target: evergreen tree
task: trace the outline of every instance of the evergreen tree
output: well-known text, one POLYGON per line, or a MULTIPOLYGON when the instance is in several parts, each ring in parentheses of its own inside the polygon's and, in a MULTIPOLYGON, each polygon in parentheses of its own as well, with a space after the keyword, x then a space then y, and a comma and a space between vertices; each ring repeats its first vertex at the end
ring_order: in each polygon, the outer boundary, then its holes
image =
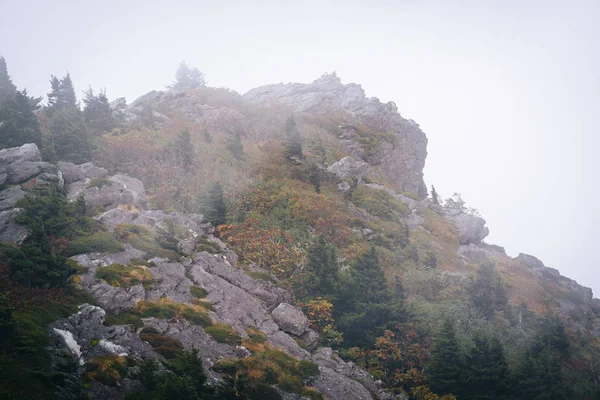
POLYGON ((435 204, 440 205, 439 196, 433 185, 432 184, 432 189, 431 193, 432 199, 434 203, 435 204))
POLYGON ((13 308, 10 304, 8 294, 0 291, 0 350, 4 349, 7 346, 13 335, 15 326, 15 323, 12 317, 13 308))
POLYGON ((286 159, 290 160, 297 159, 301 159, 305 156, 303 156, 301 140, 299 132, 296 127, 296 123, 293 116, 291 116, 286 120, 285 129, 285 153, 286 159))
POLYGON ((464 365, 461 352, 453 323, 448 317, 443 323, 441 330, 436 340, 432 354, 433 360, 429 368, 430 384, 431 390, 438 394, 459 394, 462 381, 462 372, 464 365))
POLYGON ((28 96, 26 90, 22 91, 16 91, 13 97, 5 101, 0 107, 0 148, 13 147, 21 146, 26 143, 34 143, 41 147, 41 133, 39 123, 34 111, 34 101, 28 96))
POLYGON ((186 129, 179 133, 177 138, 172 145, 173 150, 179 167, 183 168, 185 171, 189 171, 195 164, 194 160, 195 158, 195 154, 189 131, 186 129))
POLYGON ((52 161, 69 161, 78 164, 91 161, 92 157, 92 146, 82 113, 78 106, 72 81, 69 74, 59 80, 56 76, 51 76, 51 90, 48 96, 48 103, 44 112, 49 118, 43 139, 43 155, 52 161))
POLYGON ((476 400, 498 400, 506 398, 504 392, 505 388, 508 368, 501 342, 497 339, 490 340, 479 331, 476 331, 473 336, 474 345, 465 358, 464 386, 461 392, 471 399, 476 400))
POLYGON ((83 113, 86 124, 90 132, 94 135, 98 135, 112 130, 117 125, 111 109, 109 101, 106 95, 106 91, 102 90, 98 95, 95 96, 91 87, 85 93, 83 113))
POLYGON ((487 319, 493 318, 495 311, 504 309, 507 303, 507 299, 504 288, 499 276, 496 272, 493 263, 487 262, 480 265, 477 271, 476 278, 470 289, 471 298, 474 306, 482 312, 487 319))
POLYGON ((315 189, 316 194, 317 193, 321 193, 321 187, 322 175, 323 175, 320 168, 315 164, 310 164, 308 167, 308 179, 315 189))
POLYGON ((218 182, 212 184, 207 193, 202 199, 200 205, 201 212, 204 214, 205 219, 216 226, 226 223, 226 209, 222 187, 218 182))
POLYGON ((334 298, 339 289, 340 283, 340 276, 337 259, 337 251, 334 245, 326 240, 323 236, 319 236, 315 242, 308 250, 308 259, 302 279, 299 286, 298 291, 302 293, 307 297, 315 297, 334 298))
POLYGON ((188 67, 186 63, 182 61, 179 66, 176 72, 175 77, 175 81, 167 87, 173 90, 184 91, 201 87, 205 86, 206 82, 204 74, 196 68, 192 68, 188 67))
POLYGON ((384 330, 392 327, 402 320, 405 316, 401 297, 394 297, 387 285, 385 276, 378 261, 377 255, 374 246, 353 264, 350 277, 343 287, 336 302, 336 313, 339 317, 338 325, 344 336, 344 344, 349 347, 357 346, 372 347, 375 339, 383 334, 384 330))
POLYGON ((10 77, 8 73, 6 61, 4 57, 0 57, 0 107, 2 107, 2 104, 6 101, 13 98, 17 91, 17 90, 10 77))
POLYGON ((203 133, 203 137, 205 142, 208 143, 212 143, 212 137, 208 129, 209 128, 205 126, 202 133, 203 133))
POLYGON ((241 139, 240 133, 236 131, 236 132, 230 135, 226 143, 226 147, 234 157, 236 160, 242 161, 245 157, 243 145, 241 139))

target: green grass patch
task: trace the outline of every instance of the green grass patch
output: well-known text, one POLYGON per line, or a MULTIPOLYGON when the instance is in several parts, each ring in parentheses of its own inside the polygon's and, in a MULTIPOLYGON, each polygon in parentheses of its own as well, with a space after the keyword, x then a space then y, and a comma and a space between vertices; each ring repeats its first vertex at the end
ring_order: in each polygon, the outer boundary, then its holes
POLYGON ((110 386, 117 386, 118 383, 128 375, 128 367, 132 367, 134 364, 133 360, 127 357, 113 355, 111 356, 103 356, 94 358, 85 364, 86 371, 83 377, 85 382, 95 381, 110 386))
POLYGON ((411 213, 410 208, 405 204, 399 200, 395 199, 391 194, 384 190, 373 188, 363 185, 359 185, 353 193, 351 199, 356 205, 364 209, 373 215, 385 219, 396 221, 398 220, 398 216, 406 216, 411 213))
POLYGON ((109 253, 115 253, 123 250, 121 243, 116 239, 114 235, 109 232, 98 232, 88 236, 78 237, 72 240, 65 251, 66 256, 70 256, 94 252, 109 253))
POLYGON ((247 339, 250 343, 259 344, 265 343, 266 339, 266 334, 257 328, 253 327, 249 327, 245 329, 248 336, 248 339, 247 339))
POLYGON ((110 266, 104 267, 99 267, 96 272, 96 278, 106 281, 109 285, 117 287, 128 287, 137 285, 141 283, 146 285, 152 281, 152 274, 149 272, 147 267, 141 266, 125 266, 118 264, 111 264, 110 266))
POLYGON ((140 332, 140 339, 149 343, 155 351, 167 359, 173 359, 182 354, 184 349, 182 343, 177 339, 169 337, 160 333, 155 329, 147 327, 140 332))
POLYGON ((160 257, 167 258, 171 260, 176 260, 179 258, 179 254, 175 251, 163 248, 155 239, 151 230, 141 225, 127 224, 119 224, 114 228, 115 235, 121 240, 129 244, 135 248, 144 252, 150 257, 160 257))
MULTIPOLYGON (((286 392, 297 393, 315 400, 323 400, 321 394, 315 390, 304 385, 303 380, 317 376, 320 372, 316 363, 297 359, 280 350, 271 348, 267 345, 256 346, 253 356, 240 359, 225 359, 217 361, 212 369, 220 373, 227 374, 233 377, 240 376, 247 376, 250 387, 259 388, 268 385, 275 385, 286 392)), ((248 332, 249 336, 253 332, 248 332)))
POLYGON ((182 318, 187 320, 191 323, 205 327, 207 327, 213 323, 208 313, 208 307, 204 304, 186 304, 173 302, 171 299, 165 298, 155 301, 139 301, 133 311, 143 318, 148 318, 152 317, 162 319, 182 318))
POLYGON ((198 252, 205 251, 209 253, 214 254, 219 253, 221 250, 218 244, 214 243, 210 241, 206 238, 205 237, 201 237, 197 241, 199 245, 197 249, 198 252))
POLYGON ((108 326, 121 325, 125 325, 129 326, 134 330, 136 330, 143 327, 143 322, 139 314, 129 311, 125 311, 127 312, 122 312, 118 315, 111 314, 107 314, 105 320, 105 324, 108 326))
POLYGON ((245 273, 256 280, 261 280, 273 283, 275 283, 274 279, 267 273, 266 272, 258 271, 249 271, 245 273))
POLYGON ((92 178, 90 182, 87 187, 90 188, 96 188, 100 189, 104 186, 108 187, 113 185, 112 181, 106 178, 92 178))
POLYGON ((233 329, 230 325, 221 323, 217 323, 204 329, 208 334, 212 336, 214 340, 220 343, 225 343, 231 345, 241 345, 242 339, 239 333, 233 329))
POLYGON ((208 294, 208 291, 205 289, 199 286, 190 286, 190 293, 197 298, 203 299, 201 298, 206 298, 208 294))

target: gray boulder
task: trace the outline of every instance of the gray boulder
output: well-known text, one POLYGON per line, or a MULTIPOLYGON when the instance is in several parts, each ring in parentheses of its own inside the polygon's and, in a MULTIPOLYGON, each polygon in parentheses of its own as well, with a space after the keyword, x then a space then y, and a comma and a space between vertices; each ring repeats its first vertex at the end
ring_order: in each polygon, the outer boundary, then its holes
POLYGON ((5 165, 17 162, 42 162, 41 154, 36 144, 30 143, 29 144, 25 144, 20 147, 8 148, 0 150, 0 165, 5 165))
POLYGON ((369 167, 368 163, 362 161, 358 161, 354 160, 350 157, 345 157, 327 168, 327 171, 332 174, 336 175, 338 179, 343 180, 351 179, 355 178, 359 182, 361 181, 364 175, 367 171, 369 167))
POLYGON ((81 181, 85 179, 104 178, 108 176, 108 172, 106 169, 96 166, 91 162, 78 165, 69 162, 65 162, 59 161, 57 165, 59 170, 62 172, 65 184, 69 184, 77 181, 81 181))
POLYGON ((14 221, 15 217, 20 213, 20 209, 15 208, 3 211, 0 211, 0 241, 3 242, 15 243, 19 244, 23 242, 27 237, 29 233, 27 229, 23 225, 19 224, 14 221))
POLYGON ((462 245, 467 245, 472 243, 477 244, 481 242, 489 233, 489 229, 485 226, 486 222, 482 217, 464 213, 449 217, 453 220, 457 227, 459 232, 459 240, 462 245))
POLYGON ((18 184, 17 186, 12 186, 4 190, 0 191, 0 211, 4 211, 10 209, 14 207, 18 201, 25 197, 25 193, 18 184))
POLYGON ((16 184, 24 182, 41 174, 46 174, 42 179, 46 181, 50 181, 59 182, 57 166, 45 162, 23 161, 16 161, 6 166, 7 179, 6 183, 11 184, 16 184))
POLYGON ((87 205, 92 209, 101 208, 114 208, 120 205, 132 205, 141 209, 148 209, 148 201, 145 189, 141 181, 137 179, 124 175, 119 174, 109 178, 100 185, 94 186, 90 186, 91 180, 87 178, 82 181, 77 181, 73 182, 67 186, 67 195, 70 200, 74 200, 82 193, 87 205))
POLYGON ((309 326, 309 322, 307 318, 301 310, 287 303, 281 303, 278 307, 273 310, 271 314, 274 320, 281 329, 286 332, 300 337, 304 332, 306 332, 309 326))

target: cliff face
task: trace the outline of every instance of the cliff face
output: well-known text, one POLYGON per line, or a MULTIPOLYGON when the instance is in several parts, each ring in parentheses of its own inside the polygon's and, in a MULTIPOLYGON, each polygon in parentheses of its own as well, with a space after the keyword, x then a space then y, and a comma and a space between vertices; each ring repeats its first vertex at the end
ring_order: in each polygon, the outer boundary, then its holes
POLYGON ((296 112, 312 114, 332 114, 340 110, 348 113, 348 125, 339 127, 342 131, 341 139, 346 151, 356 157, 370 163, 374 169, 379 171, 399 190, 414 193, 421 197, 427 196, 427 189, 423 180, 423 172, 426 156, 427 138, 414 121, 405 119, 399 114, 396 106, 393 102, 383 103, 377 98, 367 98, 361 86, 353 83, 344 85, 336 75, 326 75, 309 84, 296 83, 268 85, 253 89, 243 95, 244 100, 256 104, 267 105, 282 105, 296 112), (380 141, 375 149, 366 150, 359 142, 358 134, 351 124, 356 121, 362 123, 375 132, 393 134, 392 142, 380 141))
MULTIPOLYGON (((169 226, 176 226, 179 231, 176 247, 186 256, 176 259, 158 256, 140 243, 124 243, 121 251, 109 254, 96 252, 74 255, 72 259, 86 270, 75 278, 80 288, 88 292, 100 306, 81 304, 77 313, 53 323, 48 330, 53 348, 52 357, 58 360, 68 350, 78 365, 65 385, 58 388, 60 398, 78 398, 77 381, 96 360, 112 357, 126 357, 137 362, 146 359, 164 360, 164 353, 126 323, 107 323, 107 315, 116 316, 133 312, 142 304, 179 307, 190 312, 199 304, 208 312, 201 323, 189 316, 148 316, 141 319, 143 328, 182 347, 198 349, 208 376, 217 382, 223 378, 211 368, 218 360, 249 357, 251 353, 242 344, 253 328, 264 335, 264 344, 283 351, 293 357, 315 363, 320 372, 306 383, 332 399, 365 399, 374 394, 380 399, 397 398, 384 392, 370 375, 352 363, 344 362, 328 348, 316 348, 319 335, 309 327, 309 321, 300 309, 290 304, 293 300, 293 293, 277 286, 275 277, 253 266, 245 273, 237 263, 237 255, 213 235, 215 228, 196 214, 185 215, 149 209, 144 185, 138 179, 118 174, 110 177, 107 171, 90 163, 79 165, 59 163, 58 168, 42 162, 37 146, 30 144, 0 152, 0 167, 9 172, 9 186, 0 191, 4 213, 10 217, 19 212, 14 206, 26 193, 20 190, 54 182, 64 189, 68 198, 74 200, 81 194, 89 210, 104 210, 95 217, 112 234, 133 227, 135 231, 153 235, 163 232, 169 226), (145 283, 123 285, 101 278, 102 270, 121 266, 148 274, 145 283), (227 326, 239 340, 224 342, 208 332, 211 325, 227 326), (24 162, 33 172, 22 173, 19 178, 11 178, 24 162), (194 288, 203 290, 203 300, 199 301, 194 288), (253 272, 259 275, 261 279, 251 277, 253 272)), ((127 393, 139 391, 141 387, 136 379, 124 378, 115 386, 90 382, 87 395, 94 399, 123 399, 127 393)), ((22 242, 28 235, 28 231, 8 217, 0 226, 4 242, 22 242)), ((301 397, 281 392, 284 399, 297 399, 301 397)))

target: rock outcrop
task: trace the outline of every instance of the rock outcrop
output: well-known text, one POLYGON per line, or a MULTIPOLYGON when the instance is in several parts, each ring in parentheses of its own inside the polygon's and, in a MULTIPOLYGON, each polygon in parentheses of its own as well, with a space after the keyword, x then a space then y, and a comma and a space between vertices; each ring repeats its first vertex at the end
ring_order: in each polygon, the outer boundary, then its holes
POLYGON ((352 119, 364 124, 377 133, 392 133, 389 141, 380 140, 375 148, 365 149, 353 125, 340 126, 340 138, 346 152, 369 163, 374 169, 382 174, 400 190, 414 193, 424 198, 428 193, 423 180, 423 171, 426 155, 427 138, 414 121, 405 119, 399 115, 396 105, 392 102, 382 103, 378 98, 367 98, 361 86, 356 84, 342 84, 340 79, 335 74, 324 76, 310 84, 293 83, 268 85, 253 89, 243 95, 244 100, 256 104, 275 104, 287 107, 294 111, 315 114, 325 114, 341 110, 345 111, 352 119))
MULTIPOLYGON (((367 399, 370 393, 380 393, 377 398, 390 399, 390 395, 379 390, 373 378, 352 363, 345 363, 332 352, 319 349, 312 355, 319 338, 318 334, 309 328, 309 321, 300 309, 290 304, 293 300, 293 294, 270 281, 252 278, 236 266, 237 257, 218 239, 213 236, 214 227, 202 221, 202 215, 185 215, 148 209, 144 187, 138 180, 122 175, 109 177, 106 171, 90 164, 78 165, 60 163, 71 200, 81 193, 90 209, 101 207, 109 209, 94 217, 112 231, 121 223, 141 226, 154 233, 163 229, 167 221, 172 221, 185 234, 178 247, 187 255, 177 260, 156 257, 130 244, 124 244, 122 250, 113 254, 95 253, 79 254, 71 258, 87 270, 78 279, 80 287, 90 293, 101 307, 81 305, 78 313, 51 325, 50 332, 55 349, 64 349, 72 355, 80 374, 84 372, 86 364, 96 357, 111 355, 125 355, 137 361, 148 358, 163 359, 158 353, 126 325, 105 326, 106 313, 119 314, 134 309, 140 301, 158 301, 167 298, 176 303, 191 304, 197 299, 191 287, 202 288, 206 293, 206 300, 210 306, 210 318, 213 322, 230 325, 243 339, 248 336, 247 329, 251 327, 263 332, 268 344, 300 359, 311 360, 318 364, 320 373, 310 384, 332 399, 367 399), (128 286, 112 285, 97 278, 97 272, 114 264, 127 266, 140 260, 153 263, 148 269, 152 277, 151 284, 136 284, 128 286), (198 250, 200 243, 212 243, 216 253, 212 254, 198 250)), ((218 359, 246 357, 251 354, 242 346, 217 342, 202 326, 193 324, 182 318, 143 318, 143 325, 158 333, 178 340, 187 348, 198 348, 208 375, 218 381, 222 377, 210 368, 218 359)), ((123 398, 128 392, 140 390, 139 381, 124 379, 115 387, 108 387, 94 381, 90 384, 88 393, 94 398, 123 398)), ((17 197, 21 194, 14 189, 2 198, 17 197)), ((67 399, 73 388, 63 390, 67 399)))
POLYGON ((0 242, 22 243, 27 237, 28 233, 25 227, 14 222, 14 218, 18 215, 19 210, 14 208, 17 202, 24 197, 27 189, 42 184, 56 184, 62 187, 63 183, 62 174, 55 165, 43 161, 38 147, 34 144, 25 144, 20 147, 0 149, 0 242))

